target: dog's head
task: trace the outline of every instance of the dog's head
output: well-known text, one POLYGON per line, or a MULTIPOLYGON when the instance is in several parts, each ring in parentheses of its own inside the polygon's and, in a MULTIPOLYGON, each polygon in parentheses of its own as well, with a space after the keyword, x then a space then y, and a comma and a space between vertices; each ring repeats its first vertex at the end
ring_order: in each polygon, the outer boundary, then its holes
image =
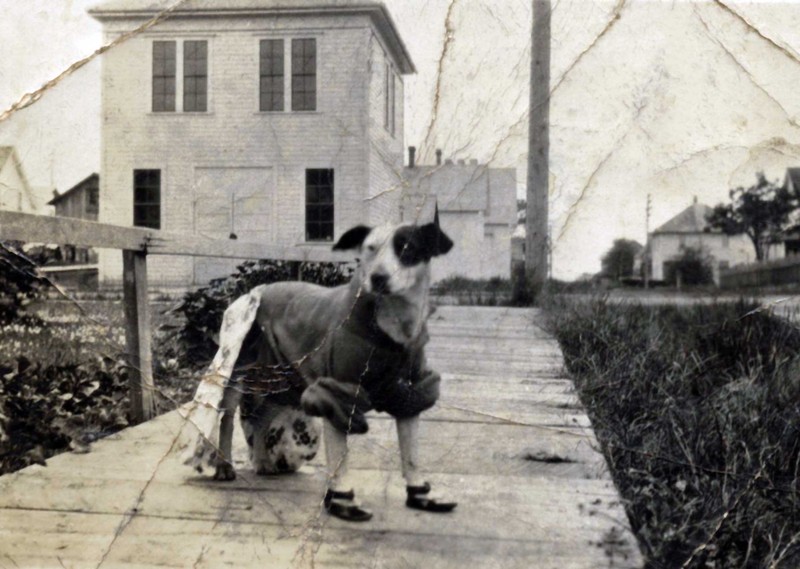
POLYGON ((440 228, 436 222, 419 226, 406 224, 402 225, 386 225, 373 228, 361 225, 355 227, 344 233, 333 247, 334 250, 358 249, 361 254, 361 260, 356 276, 359 280, 363 290, 368 293, 401 295, 422 285, 427 285, 429 277, 429 262, 432 257, 445 254, 452 248, 453 242, 440 228))

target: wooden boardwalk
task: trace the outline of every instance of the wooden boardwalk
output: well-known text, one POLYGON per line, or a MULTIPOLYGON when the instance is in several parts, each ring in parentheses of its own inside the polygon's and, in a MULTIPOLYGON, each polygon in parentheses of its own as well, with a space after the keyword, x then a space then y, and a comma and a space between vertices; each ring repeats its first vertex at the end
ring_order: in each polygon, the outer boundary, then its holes
POLYGON ((356 525, 329 518, 320 509, 324 478, 318 461, 295 474, 281 477, 256 477, 244 460, 244 443, 237 434, 240 477, 233 483, 216 483, 189 471, 171 450, 181 419, 174 412, 96 443, 89 455, 65 454, 0 479, 0 567, 180 567, 505 568, 563 568, 641 567, 641 558, 586 417, 563 373, 560 351, 555 341, 538 327, 536 310, 442 306, 431 320, 430 364, 444 376, 441 404, 425 415, 421 429, 422 465, 432 483, 461 502, 453 515, 434 515, 406 509, 393 421, 377 415, 371 418, 369 434, 351 439, 351 464, 361 481, 358 494, 376 515, 370 523, 356 525))

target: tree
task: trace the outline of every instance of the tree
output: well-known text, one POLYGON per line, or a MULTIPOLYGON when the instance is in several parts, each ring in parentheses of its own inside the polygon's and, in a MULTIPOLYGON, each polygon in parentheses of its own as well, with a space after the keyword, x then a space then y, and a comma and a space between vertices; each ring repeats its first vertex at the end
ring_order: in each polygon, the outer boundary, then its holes
POLYGON ((756 174, 757 183, 747 188, 741 187, 730 190, 729 195, 731 203, 725 204, 718 204, 707 218, 710 228, 722 230, 726 235, 746 234, 754 245, 757 260, 761 261, 768 258, 768 244, 776 242, 780 233, 788 222, 791 213, 798 209, 798 196, 776 182, 769 182, 762 171, 756 174))
POLYGON ((636 256, 643 250, 643 246, 634 240, 624 239, 616 239, 610 249, 602 258, 602 275, 617 281, 625 277, 633 276, 634 270, 634 264, 636 256))

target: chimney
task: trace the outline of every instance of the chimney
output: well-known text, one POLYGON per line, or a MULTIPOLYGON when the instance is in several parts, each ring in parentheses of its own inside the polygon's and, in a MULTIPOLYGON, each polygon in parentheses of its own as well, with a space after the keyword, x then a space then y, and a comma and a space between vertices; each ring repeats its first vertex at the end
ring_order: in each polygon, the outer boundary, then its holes
POLYGON ((409 168, 415 168, 415 156, 416 148, 413 146, 409 146, 408 149, 409 168))
POLYGON ((450 159, 446 159, 445 162, 446 165, 452 165, 453 163, 454 162, 450 159))
POLYGON ((461 159, 458 160, 458 165, 463 166, 465 165, 465 160, 461 159))
POLYGON ((478 160, 476 159, 470 159, 469 163, 473 166, 477 166, 478 164, 478 160))
POLYGON ((437 166, 440 166, 442 163, 442 151, 441 149, 437 149, 436 152, 436 162, 437 166))
POLYGON ((53 189, 53 197, 54 199, 60 196, 60 194, 58 190, 57 189, 53 189))

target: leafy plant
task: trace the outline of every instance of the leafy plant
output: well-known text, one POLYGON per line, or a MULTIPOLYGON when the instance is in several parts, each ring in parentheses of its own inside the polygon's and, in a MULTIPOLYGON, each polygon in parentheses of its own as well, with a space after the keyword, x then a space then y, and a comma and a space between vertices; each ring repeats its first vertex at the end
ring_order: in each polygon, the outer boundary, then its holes
POLYGON ((12 322, 41 322, 36 317, 28 313, 26 309, 30 302, 39 297, 49 288, 49 282, 38 275, 37 267, 43 260, 41 255, 30 256, 25 253, 20 242, 2 242, 0 246, 0 325, 12 322))
POLYGON ((34 363, 20 356, 14 364, 0 366, 0 474, 19 469, 34 463, 43 463, 46 458, 69 448, 78 451, 85 451, 89 443, 128 425, 126 415, 128 405, 126 368, 118 362, 100 357, 82 364, 61 365, 34 363))

